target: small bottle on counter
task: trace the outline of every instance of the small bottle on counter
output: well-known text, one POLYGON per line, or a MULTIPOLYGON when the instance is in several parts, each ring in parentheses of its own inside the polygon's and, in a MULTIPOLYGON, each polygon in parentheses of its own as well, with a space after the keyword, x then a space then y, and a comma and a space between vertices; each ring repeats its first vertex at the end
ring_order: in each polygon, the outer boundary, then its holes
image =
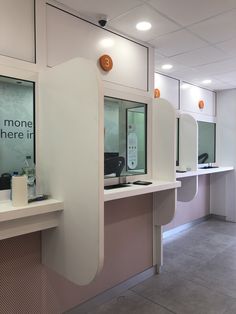
POLYGON ((22 169, 22 174, 25 174, 27 178, 28 195, 28 199, 31 199, 35 197, 36 190, 35 187, 35 166, 32 160, 31 156, 26 156, 26 158, 24 162, 25 165, 24 166, 22 169))

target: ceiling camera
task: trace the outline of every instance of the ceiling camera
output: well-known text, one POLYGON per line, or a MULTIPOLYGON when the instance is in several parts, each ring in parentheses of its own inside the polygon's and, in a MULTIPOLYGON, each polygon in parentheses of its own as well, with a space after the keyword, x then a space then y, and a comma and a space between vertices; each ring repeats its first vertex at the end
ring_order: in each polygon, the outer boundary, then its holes
POLYGON ((107 17, 103 16, 104 17, 99 18, 98 22, 101 27, 105 27, 107 23, 107 17))

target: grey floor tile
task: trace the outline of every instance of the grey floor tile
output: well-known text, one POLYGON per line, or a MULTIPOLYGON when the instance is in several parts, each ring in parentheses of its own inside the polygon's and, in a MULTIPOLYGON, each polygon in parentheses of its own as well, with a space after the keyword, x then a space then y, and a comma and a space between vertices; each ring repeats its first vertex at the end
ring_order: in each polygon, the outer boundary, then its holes
POLYGON ((159 304, 178 314, 222 314, 230 308, 235 300, 232 298, 216 292, 211 289, 190 281, 178 278, 178 277, 171 278, 170 274, 163 274, 162 280, 154 279, 156 280, 149 280, 142 284, 142 286, 137 286, 133 289, 140 295, 143 296, 151 301, 159 304))
POLYGON ((228 268, 223 265, 221 265, 215 264, 210 262, 203 266, 198 270, 193 272, 192 275, 192 281, 196 283, 200 284, 211 289, 215 291, 217 291, 223 294, 231 297, 236 298, 236 271, 228 268))
POLYGON ((200 268, 204 263, 207 263, 205 261, 190 255, 182 254, 178 254, 177 256, 173 253, 164 250, 164 254, 163 261, 164 263, 162 269, 164 271, 175 273, 177 273, 178 272, 181 276, 181 273, 184 277, 186 274, 191 273, 196 270, 200 268))
POLYGON ((236 246, 232 246, 228 248, 221 253, 217 254, 211 261, 211 265, 218 265, 218 266, 226 268, 232 271, 232 272, 236 272, 236 246))
POLYGON ((215 257, 218 254, 222 252, 227 248, 235 244, 236 238, 229 235, 218 233, 208 230, 205 231, 194 228, 192 231, 185 232, 179 237, 173 238, 171 242, 170 239, 164 243, 164 249, 167 253, 171 253, 177 256, 183 254, 188 255, 200 260, 201 262, 208 261, 215 257))
POLYGON ((134 293, 130 291, 127 292, 105 304, 100 306, 94 310, 90 312, 87 313, 90 314, 173 314, 173 312, 169 311, 161 306, 157 304, 155 304, 142 297, 137 295, 134 293))
POLYGON ((236 237, 236 224, 231 222, 219 221, 220 220, 211 219, 194 227, 197 230, 203 230, 204 232, 208 231, 212 231, 218 233, 224 234, 236 237))

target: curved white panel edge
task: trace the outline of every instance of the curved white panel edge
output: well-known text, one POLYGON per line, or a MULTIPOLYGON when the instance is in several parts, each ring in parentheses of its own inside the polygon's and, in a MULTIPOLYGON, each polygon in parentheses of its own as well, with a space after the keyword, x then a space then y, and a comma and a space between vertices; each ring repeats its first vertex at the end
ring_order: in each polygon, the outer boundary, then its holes
POLYGON ((42 243, 42 262, 69 280, 80 285, 88 284, 93 280, 102 268, 104 255, 104 216, 103 181, 103 96, 99 74, 94 63, 85 59, 77 58, 57 66, 41 73, 39 80, 39 177, 44 193, 48 193, 54 198, 64 201, 64 211, 58 228, 43 232, 42 243))
POLYGON ((198 192, 198 176, 195 176, 191 177, 187 177, 183 179, 177 179, 181 181, 181 187, 182 188, 178 189, 177 196, 177 200, 183 202, 188 202, 194 199, 198 192))
POLYGON ((152 177, 156 180, 175 181, 175 174, 176 152, 176 110, 167 100, 159 98, 153 100, 152 112, 153 120, 152 145, 152 159, 153 175, 152 177))
POLYGON ((181 114, 180 116, 179 133, 179 165, 180 169, 196 171, 197 170, 198 160, 198 126, 197 122, 194 117, 189 114, 181 114))

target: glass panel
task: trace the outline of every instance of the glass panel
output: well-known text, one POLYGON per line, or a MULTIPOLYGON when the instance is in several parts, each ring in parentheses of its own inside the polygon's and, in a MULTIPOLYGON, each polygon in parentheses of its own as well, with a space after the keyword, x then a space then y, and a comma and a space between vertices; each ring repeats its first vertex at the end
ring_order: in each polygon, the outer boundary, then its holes
POLYGON ((179 118, 177 118, 176 127, 176 166, 179 166, 179 118))
POLYGON ((34 161, 34 83, 0 76, 0 190, 9 189, 11 176, 14 172, 20 174, 22 173, 22 168, 26 166, 25 164, 26 156, 30 156, 32 161, 34 161))
POLYGON ((215 127, 216 127, 215 123, 206 122, 198 121, 198 163, 214 163, 215 161, 215 127))
POLYGON ((105 106, 104 115, 105 119, 104 124, 105 128, 104 133, 105 138, 104 145, 104 156, 105 160, 104 164, 105 170, 105 177, 109 177, 133 175, 146 173, 146 104, 123 100, 109 97, 105 97, 105 106))

